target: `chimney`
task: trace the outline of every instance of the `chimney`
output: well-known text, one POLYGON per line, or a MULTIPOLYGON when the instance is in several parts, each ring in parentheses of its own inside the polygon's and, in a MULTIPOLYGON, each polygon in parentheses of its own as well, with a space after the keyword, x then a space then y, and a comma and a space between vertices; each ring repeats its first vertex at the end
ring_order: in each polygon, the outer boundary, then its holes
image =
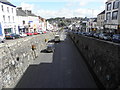
POLYGON ((18 10, 22 10, 22 7, 17 7, 18 10))
POLYGON ((27 10, 27 12, 31 14, 33 12, 31 10, 27 10))

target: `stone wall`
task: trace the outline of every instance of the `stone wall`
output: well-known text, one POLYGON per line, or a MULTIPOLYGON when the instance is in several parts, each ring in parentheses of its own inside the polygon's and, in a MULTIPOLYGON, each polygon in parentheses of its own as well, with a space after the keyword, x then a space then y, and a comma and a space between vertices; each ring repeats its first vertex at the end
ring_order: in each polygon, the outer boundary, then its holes
POLYGON ((46 39, 50 40, 54 38, 54 34, 52 33, 48 33, 50 34, 45 34, 34 36, 23 38, 16 40, 9 41, 3 44, 0 44, 0 89, 3 88, 13 88, 13 86, 15 86, 24 73, 25 71, 28 67, 33 62, 36 57, 37 59, 37 57, 42 49, 45 48, 46 45, 45 40, 46 39))
POLYGON ((116 44, 108 41, 105 41, 97 39, 91 37, 81 36, 83 35, 72 34, 71 32, 70 36, 75 43, 76 45, 79 49, 82 54, 89 65, 92 69, 95 74, 99 80, 103 85, 106 88, 118 88, 120 84, 120 44, 116 44))

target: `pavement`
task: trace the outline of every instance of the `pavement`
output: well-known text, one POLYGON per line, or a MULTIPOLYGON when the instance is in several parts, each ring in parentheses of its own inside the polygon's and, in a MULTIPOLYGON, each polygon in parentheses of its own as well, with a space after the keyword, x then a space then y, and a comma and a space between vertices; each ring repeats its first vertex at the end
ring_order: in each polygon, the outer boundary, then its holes
POLYGON ((30 65, 26 71, 23 76, 18 83, 15 88, 97 88, 97 86, 84 61, 82 57, 77 49, 71 39, 67 36, 64 42, 56 43, 55 44, 55 52, 53 53, 48 53, 40 52, 40 54, 38 58, 36 59, 32 65, 30 65))

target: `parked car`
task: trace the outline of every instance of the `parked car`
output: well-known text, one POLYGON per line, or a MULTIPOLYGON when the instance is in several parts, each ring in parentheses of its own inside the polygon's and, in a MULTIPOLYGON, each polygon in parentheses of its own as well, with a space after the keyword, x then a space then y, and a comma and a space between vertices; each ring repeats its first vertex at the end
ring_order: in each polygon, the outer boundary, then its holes
POLYGON ((34 34, 31 32, 27 32, 27 34, 26 32, 27 36, 32 36, 34 34))
POLYGON ((48 43, 46 50, 48 52, 54 52, 55 48, 54 43, 50 43, 52 42, 48 43))
POLYGON ((42 34, 42 31, 39 31, 36 33, 41 34, 42 34))
POLYGON ((114 42, 118 42, 119 44, 120 40, 120 34, 115 34, 114 36, 113 34, 112 41, 114 42))
POLYGON ((48 32, 44 31, 41 33, 45 34, 48 32))
POLYGON ((20 38, 20 35, 18 34, 13 33, 11 34, 6 34, 5 37, 7 39, 13 39, 20 38))
POLYGON ((59 35, 55 35, 55 42, 60 42, 60 36, 59 35))
POLYGON ((33 35, 38 35, 38 33, 36 32, 34 32, 33 35))
POLYGON ((83 34, 81 33, 83 32, 78 32, 79 35, 83 34))
POLYGON ((76 32, 75 30, 74 34, 78 34, 77 30, 76 32))
POLYGON ((103 36, 105 35, 102 33, 99 34, 99 39, 104 39, 103 36))
POLYGON ((83 32, 80 34, 85 36, 86 34, 86 32, 83 32))
POLYGON ((112 39, 110 35, 109 37, 109 35, 105 33, 101 33, 99 36, 100 39, 109 40, 111 40, 112 39))
POLYGON ((0 35, 0 42, 4 43, 5 39, 3 35, 0 35))
POLYGON ((88 36, 93 37, 94 33, 93 32, 89 32, 88 35, 88 36))
POLYGON ((99 34, 101 33, 95 33, 92 35, 96 38, 99 38, 99 34))
POLYGON ((108 40, 111 41, 112 39, 112 37, 107 34, 104 34, 103 38, 104 40, 108 40))
POLYGON ((86 31, 85 36, 89 36, 89 32, 87 32, 86 31))
POLYGON ((28 35, 24 33, 20 33, 20 37, 22 38, 27 36, 28 35))

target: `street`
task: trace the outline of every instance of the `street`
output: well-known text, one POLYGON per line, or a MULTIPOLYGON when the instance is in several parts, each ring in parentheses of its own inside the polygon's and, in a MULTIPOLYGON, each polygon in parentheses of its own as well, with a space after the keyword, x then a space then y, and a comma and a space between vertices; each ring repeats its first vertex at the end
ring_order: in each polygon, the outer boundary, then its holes
POLYGON ((34 64, 30 65, 26 71, 23 76, 18 83, 15 88, 97 88, 97 86, 92 76, 88 70, 88 69, 82 57, 77 49, 71 39, 67 36, 64 42, 56 43, 55 44, 55 52, 53 53, 43 53, 45 52, 40 53, 39 57, 34 61, 34 64))

